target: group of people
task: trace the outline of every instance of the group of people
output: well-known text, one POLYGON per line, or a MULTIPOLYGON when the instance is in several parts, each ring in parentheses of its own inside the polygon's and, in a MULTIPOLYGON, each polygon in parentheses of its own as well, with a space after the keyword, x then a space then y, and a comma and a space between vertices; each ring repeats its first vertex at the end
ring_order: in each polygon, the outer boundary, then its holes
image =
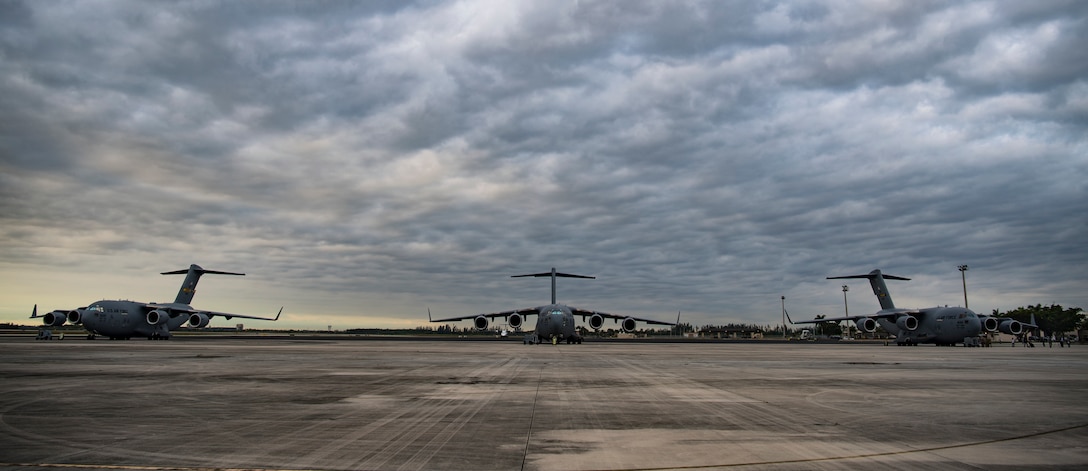
MULTIPOLYGON (((1014 348, 1019 341, 1021 343, 1028 348, 1035 347, 1034 343, 1029 335, 1025 333, 1013 338, 1012 345, 1014 348)), ((1067 346, 1071 346, 1071 341, 1064 334, 1059 336, 1058 337, 1059 347, 1062 348, 1067 346)), ((1042 342, 1045 346, 1048 344, 1050 348, 1053 348, 1053 344, 1056 336, 1050 335, 1052 336, 1042 338, 1042 342)))

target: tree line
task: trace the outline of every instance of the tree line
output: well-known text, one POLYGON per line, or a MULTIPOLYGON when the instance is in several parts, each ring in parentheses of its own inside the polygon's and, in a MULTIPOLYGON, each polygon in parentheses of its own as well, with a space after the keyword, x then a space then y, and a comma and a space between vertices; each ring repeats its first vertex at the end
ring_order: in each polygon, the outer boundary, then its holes
POLYGON ((1039 326, 1045 336, 1050 336, 1056 333, 1071 332, 1087 327, 1086 322, 1086 313, 1079 307, 1066 308, 1055 303, 1044 307, 1041 303, 1033 306, 1021 307, 1001 313, 998 309, 993 309, 993 315, 997 317, 1008 317, 1021 322, 1030 323, 1034 315, 1035 324, 1039 326))

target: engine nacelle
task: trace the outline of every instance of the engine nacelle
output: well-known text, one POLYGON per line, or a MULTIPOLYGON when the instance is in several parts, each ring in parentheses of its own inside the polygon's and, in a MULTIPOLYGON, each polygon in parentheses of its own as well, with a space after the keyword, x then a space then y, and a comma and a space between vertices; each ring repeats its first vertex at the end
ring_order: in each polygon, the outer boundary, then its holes
POLYGON ((509 326, 514 329, 519 329, 523 324, 524 320, 523 316, 517 313, 514 313, 509 316, 507 321, 509 326))
POLYGON ((1020 335, 1023 331, 1023 325, 1019 322, 1013 319, 1005 319, 999 323, 998 328, 1000 332, 1012 335, 1020 335))
POLYGON ((487 329, 488 325, 488 319, 484 316, 481 315, 474 318, 473 322, 475 329, 481 331, 487 329))
POLYGON ((66 322, 67 318, 67 312, 63 311, 56 310, 42 316, 44 325, 53 326, 61 326, 66 322))
POLYGON ((878 325, 876 321, 872 318, 859 318, 855 323, 858 330, 863 332, 870 333, 874 333, 877 329, 878 325))
POLYGON ((68 311, 66 317, 68 322, 72 324, 80 324, 82 320, 81 318, 82 314, 80 310, 71 310, 73 311, 68 311))
POLYGON ((190 327, 197 328, 202 328, 207 326, 210 322, 210 318, 206 315, 202 313, 193 313, 189 318, 188 322, 190 325, 190 327))
POLYGON ((896 322, 897 327, 901 330, 912 331, 916 330, 919 324, 918 319, 912 316, 907 315, 899 316, 896 322))
POLYGON ((588 322, 590 328, 596 331, 602 328, 604 324, 604 317, 599 314, 594 314, 589 317, 588 322))
POLYGON ((635 331, 637 326, 636 320, 630 317, 627 317, 621 321, 621 329, 625 332, 629 333, 635 331))
POLYGON ((994 332, 998 330, 999 326, 998 320, 992 317, 984 317, 980 319, 981 326, 985 332, 994 332))
POLYGON ((148 312, 146 316, 146 322, 151 325, 157 325, 162 324, 168 321, 169 317, 168 311, 162 310, 153 310, 148 312))

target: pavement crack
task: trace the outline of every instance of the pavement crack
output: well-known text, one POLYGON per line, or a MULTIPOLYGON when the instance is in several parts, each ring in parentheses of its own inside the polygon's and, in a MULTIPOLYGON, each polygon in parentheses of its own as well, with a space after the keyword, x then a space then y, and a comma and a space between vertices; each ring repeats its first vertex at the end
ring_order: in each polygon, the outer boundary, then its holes
POLYGON ((524 471, 530 446, 533 429, 533 425, 535 417, 535 412, 537 407, 537 403, 542 382, 542 370, 538 374, 536 391, 534 395, 532 408, 531 411, 528 429, 526 435, 526 439, 521 466, 520 470, 524 471))

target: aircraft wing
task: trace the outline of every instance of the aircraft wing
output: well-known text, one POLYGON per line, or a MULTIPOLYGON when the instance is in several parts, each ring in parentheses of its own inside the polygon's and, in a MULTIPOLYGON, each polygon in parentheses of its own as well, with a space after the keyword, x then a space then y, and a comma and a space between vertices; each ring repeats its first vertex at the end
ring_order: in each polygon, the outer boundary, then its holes
POLYGON ((922 311, 911 309, 886 309, 872 314, 814 319, 799 321, 792 321, 787 312, 786 315, 791 324, 814 324, 826 322, 856 321, 860 319, 869 318, 883 318, 894 319, 902 315, 913 315, 917 316, 922 314, 922 311))
POLYGON ((596 315, 609 319, 622 320, 630 318, 636 321, 654 325, 660 325, 675 326, 676 323, 655 320, 622 315, 617 315, 603 312, 570 307, 572 314, 576 316, 582 316, 584 322, 585 317, 596 315))
POLYGON ((1009 321, 1013 321, 1019 324, 1022 328, 1033 329, 1039 329, 1040 327, 1035 324, 1034 316, 1032 316, 1032 321, 1030 322, 1020 321, 1016 319, 1010 317, 1006 317, 996 316, 985 314, 977 314, 980 320, 984 320, 988 318, 991 318, 995 320, 999 323, 1003 323, 1009 321))
POLYGON ((202 314, 210 318, 217 316, 223 317, 229 320, 233 318, 239 318, 260 320, 277 321, 282 313, 282 306, 274 318, 238 314, 203 310, 197 310, 190 308, 180 307, 175 304, 158 304, 153 303, 144 305, 146 308, 167 310, 173 313, 190 314, 202 314))
POLYGON ((499 317, 506 318, 513 314, 518 314, 522 316, 538 315, 540 311, 536 308, 525 308, 515 310, 505 311, 494 313, 476 314, 463 316, 439 319, 432 319, 430 311, 428 308, 428 316, 430 322, 448 322, 465 320, 478 318, 479 317, 484 317, 494 321, 494 319, 499 317))

